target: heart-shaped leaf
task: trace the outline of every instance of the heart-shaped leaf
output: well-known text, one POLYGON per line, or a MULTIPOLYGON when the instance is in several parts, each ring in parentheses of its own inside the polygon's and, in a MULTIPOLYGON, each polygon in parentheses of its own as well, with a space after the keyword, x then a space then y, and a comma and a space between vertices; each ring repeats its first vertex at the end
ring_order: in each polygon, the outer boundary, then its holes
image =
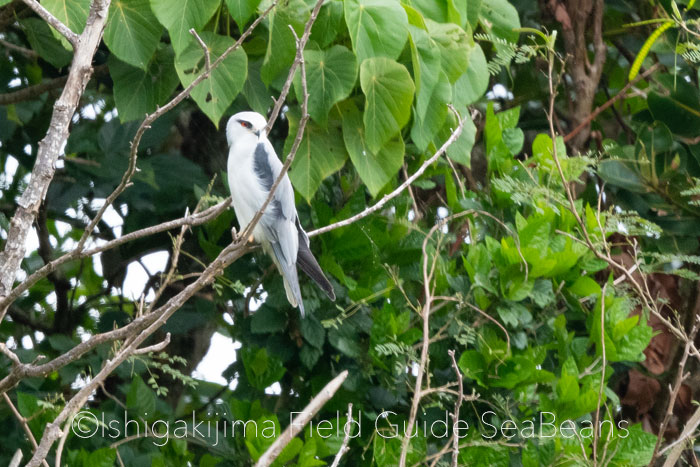
MULTIPOLYGON (((309 91, 309 113, 312 119, 325 127, 329 112, 334 104, 348 97, 354 86, 357 74, 357 65, 355 57, 346 47, 336 45, 326 50, 308 50, 304 52, 306 66, 307 84, 309 91)), ((294 84, 297 98, 301 103, 302 97, 302 92, 300 74, 296 74, 294 84)))
POLYGON ((198 30, 202 28, 214 14, 220 4, 220 0, 183 0, 175 4, 170 0, 150 0, 152 10, 160 23, 167 28, 171 38, 171 42, 177 56, 195 39, 188 31, 192 28, 198 30))
POLYGON ((368 188, 372 196, 376 196, 381 190, 398 171, 403 164, 404 152, 404 143, 400 136, 381 146, 378 151, 372 151, 364 138, 364 129, 360 113, 356 106, 351 101, 346 101, 340 104, 340 109, 343 120, 343 137, 347 151, 360 177, 368 188))
MULTIPOLYGON (((300 146, 290 169, 289 175, 295 189, 308 201, 312 199, 324 179, 336 172, 342 168, 348 156, 343 146, 340 124, 339 120, 330 121, 326 129, 309 122, 306 127, 300 146)), ((296 113, 288 112, 289 132, 284 148, 285 154, 290 151, 297 132, 299 117, 296 113)))
POLYGON ((226 5, 230 14, 231 15, 241 31, 243 31, 244 27, 253 14, 256 12, 257 8, 261 2, 261 0, 226 0, 226 5))
POLYGON ((408 22, 406 13, 398 1, 374 0, 344 0, 344 6, 345 18, 354 50, 360 62, 368 58, 382 56, 393 59, 397 58, 402 51, 408 35, 408 22))
POLYGON ((114 96, 120 121, 124 122, 144 118, 146 114, 154 111, 158 105, 165 103, 178 84, 177 75, 174 71, 172 51, 168 48, 159 49, 145 71, 122 62, 111 56, 109 62, 110 74, 114 82, 114 96))
POLYGON ((405 126, 410 117, 410 113, 415 87, 408 71, 404 66, 392 60, 382 57, 376 57, 364 61, 361 66, 360 75, 360 83, 366 98, 364 117, 365 137, 369 149, 373 152, 377 152, 405 126))
MULTIPOLYGON (((217 67, 213 70, 209 78, 198 84, 193 90, 191 95, 200 108, 212 121, 218 127, 220 118, 241 90, 246 79, 247 73, 247 55, 241 47, 233 52, 217 67)), ((205 57, 202 49, 196 41, 191 43, 175 60, 175 67, 181 83, 186 87, 205 69, 205 57)), ((210 51, 211 61, 213 62, 229 47, 236 43, 232 38, 207 32, 199 34, 210 51)))
POLYGON ((108 19, 103 38, 106 45, 120 60, 146 71, 148 63, 155 51, 160 39, 162 28, 153 14, 148 0, 116 0, 110 4, 108 19))

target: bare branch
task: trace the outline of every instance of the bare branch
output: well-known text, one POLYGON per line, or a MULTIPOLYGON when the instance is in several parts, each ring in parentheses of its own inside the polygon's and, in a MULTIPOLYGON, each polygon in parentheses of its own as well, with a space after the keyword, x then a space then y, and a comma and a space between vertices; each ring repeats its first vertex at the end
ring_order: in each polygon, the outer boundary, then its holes
MULTIPOLYGON (((201 225, 216 217, 230 205, 230 197, 226 200, 199 213, 184 217, 141 229, 107 242, 102 245, 86 250, 80 250, 76 249, 52 261, 36 271, 15 287, 4 299, 0 298, 0 310, 6 308, 24 292, 30 288, 37 282, 67 262, 91 256, 111 249, 134 240, 184 226, 196 226, 201 225)), ((1 319, 4 312, 0 312, 1 319)))
POLYGON ((348 406, 347 418, 344 431, 345 435, 342 443, 340 448, 335 457, 331 467, 338 467, 342 457, 349 449, 348 445, 349 443, 351 433, 352 413, 352 408, 353 404, 351 402, 348 406))
POLYGON ((22 365, 17 355, 10 350, 6 345, 5 343, 0 342, 0 353, 1 353, 7 356, 12 362, 15 367, 22 365))
POLYGON ((700 407, 698 407, 691 417, 690 417, 678 439, 659 452, 662 454, 668 450, 671 450, 662 467, 673 467, 679 464, 677 462, 686 446, 687 441, 691 438, 700 424, 700 407))
MULTIPOLYGON (((68 79, 68 76, 62 76, 31 86, 8 93, 0 94, 0 105, 9 105, 35 98, 48 91, 59 88, 65 85, 68 79)), ((94 75, 106 73, 108 69, 107 65, 98 65, 93 68, 94 75)))
MULTIPOLYGON (((296 41, 296 54, 295 59, 290 68, 287 80, 285 82, 279 96, 275 101, 275 104, 269 116, 265 132, 269 133, 275 122, 290 90, 294 75, 298 66, 300 65, 304 66, 303 51, 310 35, 312 27, 319 13, 323 2, 319 0, 315 5, 307 22, 304 29, 301 40, 299 40, 295 31, 291 25, 288 25, 296 41)), ((303 110, 302 117, 307 113, 303 110)), ((308 96, 305 96, 304 100, 308 100, 308 96)))
MULTIPOLYGON (((61 95, 55 103, 48 131, 40 143, 36 160, 28 185, 18 202, 18 207, 11 221, 4 249, 0 254, 0 300, 10 292, 26 248, 26 239, 55 172, 55 164, 68 137, 71 119, 92 73, 91 61, 101 40, 106 21, 110 0, 93 0, 85 28, 79 39, 71 32, 74 37, 64 34, 73 40, 75 52, 66 84, 61 95)), ((50 23, 52 16, 35 0, 24 1, 50 23)), ((0 312, 0 322, 4 316, 6 306, 0 312)), ((60 27, 60 21, 52 25, 60 27)))
POLYGON ((22 459, 23 455, 22 451, 18 448, 10 461, 10 462, 7 467, 18 467, 22 459))
POLYGON ((254 467, 268 467, 278 456, 282 451, 316 414, 334 395, 344 382, 348 375, 348 371, 344 370, 324 387, 309 403, 298 416, 293 419, 290 424, 284 431, 265 452, 256 463, 254 467))
POLYGON ((415 173, 409 177, 398 187, 393 191, 385 196, 378 202, 359 213, 349 218, 323 227, 307 233, 309 237, 319 235, 351 224, 379 210, 388 202, 397 196, 423 174, 427 168, 446 152, 449 147, 458 139, 463 129, 464 121, 453 107, 449 105, 450 109, 457 115, 458 120, 458 124, 450 136, 434 155, 427 159, 415 173))
MULTIPOLYGON (((62 434, 60 426, 84 405, 91 393, 123 362, 137 349, 140 344, 162 326, 172 314, 176 311, 193 295, 204 287, 210 285, 223 269, 248 252, 248 246, 244 243, 233 243, 224 249, 214 261, 205 269, 197 280, 189 285, 163 305, 149 314, 141 316, 128 325, 111 332, 120 332, 122 338, 127 337, 128 341, 113 358, 107 360, 101 370, 79 391, 69 400, 53 422, 47 424, 37 451, 27 465, 31 467, 38 467, 41 460, 45 458, 52 445, 62 434)), ((56 359, 57 360, 75 351, 80 345, 56 359)), ((3 383, 9 376, 0 382, 0 391, 3 383)), ((102 339, 106 340, 105 336, 111 333, 104 333, 102 339)), ((109 336, 114 340, 114 334, 109 336)))
POLYGON ((9 50, 12 50, 20 53, 30 58, 35 58, 39 55, 34 51, 18 45, 3 39, 0 39, 0 45, 2 45, 9 50))
MULTIPOLYGON (((28 6, 50 25, 68 40, 76 51, 76 56, 79 45, 78 42, 80 37, 47 10, 36 0, 23 0, 28 6)), ((103 19, 106 19, 106 9, 104 13, 103 19)), ((107 7, 109 2, 107 1, 107 7)))

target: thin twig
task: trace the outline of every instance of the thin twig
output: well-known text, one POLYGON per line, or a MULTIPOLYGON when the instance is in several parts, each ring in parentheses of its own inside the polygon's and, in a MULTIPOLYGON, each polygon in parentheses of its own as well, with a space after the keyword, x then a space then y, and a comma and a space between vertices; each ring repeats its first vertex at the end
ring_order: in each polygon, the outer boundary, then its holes
POLYGON ((141 355, 146 354, 150 352, 160 352, 168 346, 170 342, 171 336, 170 332, 168 332, 164 340, 159 343, 149 346, 134 350, 131 355, 141 355))
MULTIPOLYGON (((412 201, 414 214, 414 222, 418 222, 421 219, 422 215, 418 207, 418 205, 412 189, 410 185, 406 188, 412 201)), ((408 179, 408 175, 405 163, 402 167, 402 172, 404 176, 404 180, 408 179)))
POLYGON ((601 346, 602 366, 598 397, 594 420, 594 438, 592 446, 593 454, 593 463, 594 467, 597 465, 597 449, 599 428, 600 412, 600 407, 605 384, 605 375, 607 362, 606 359, 605 334, 605 302, 607 285, 607 281, 603 286, 601 293, 601 303, 600 332, 601 346))
POLYGON ((210 52, 208 47, 198 34, 194 28, 190 28, 189 33, 193 35, 201 47, 204 53, 205 59, 205 69, 208 73, 211 69, 211 65, 210 52))
POLYGON ((657 440, 652 458, 652 463, 659 457, 660 453, 659 451, 663 440, 663 436, 667 428, 669 422, 672 416, 676 400, 684 379, 688 377, 690 373, 684 373, 687 359, 690 354, 690 343, 694 341, 696 335, 698 330, 697 320, 693 325, 687 341, 685 345, 683 354, 679 364, 676 377, 673 388, 670 388, 670 397, 665 416, 660 426, 657 436, 657 440))
POLYGON ((254 467, 268 467, 291 441, 306 425, 316 414, 334 395, 344 382, 348 375, 348 370, 344 370, 326 385, 292 421, 284 431, 263 454, 256 463, 254 467))
POLYGON ((396 197, 424 173, 426 169, 442 156, 451 145, 458 139, 462 132, 464 124, 464 120, 459 115, 452 105, 448 105, 458 118, 458 125, 452 132, 450 136, 436 152, 433 156, 426 160, 416 172, 405 180, 402 184, 393 191, 383 197, 378 202, 359 213, 345 219, 307 233, 311 237, 331 231, 341 227, 347 226, 379 210, 388 202, 396 197))
POLYGON ((453 420, 452 446, 452 467, 459 467, 459 463, 458 459, 459 453, 459 442, 458 431, 455 427, 459 420, 459 416, 462 400, 464 396, 463 387, 463 378, 456 361, 454 349, 447 352, 451 359, 452 365, 457 377, 459 390, 459 395, 455 404, 453 420))
POLYGON ((434 297, 431 287, 438 252, 434 255, 430 270, 428 268, 428 255, 427 248, 429 239, 449 221, 473 213, 472 209, 444 218, 434 225, 423 240, 422 249, 423 293, 426 299, 420 314, 422 319, 422 340, 420 360, 418 366, 409 416, 401 443, 401 448, 399 462, 399 467, 405 467, 411 438, 407 433, 412 433, 421 400, 425 393, 423 389, 423 376, 429 373, 428 364, 430 340, 430 324, 429 320, 432 309, 434 297))
MULTIPOLYGON (((19 422, 26 434, 31 444, 35 452, 38 446, 35 438, 31 430, 28 425, 26 418, 21 415, 12 402, 7 393, 3 393, 3 397, 6 403, 15 417, 19 422)), ((49 465, 44 459, 43 463, 45 467, 49 467, 49 465)))
POLYGON ((568 142, 591 123, 597 116, 611 106, 616 102, 624 97, 629 89, 633 87, 638 82, 646 78, 660 67, 660 63, 656 63, 644 72, 638 75, 632 80, 627 83, 617 94, 596 109, 574 129, 566 135, 564 137, 564 143, 568 142))
POLYGON ((68 40, 75 50, 78 45, 79 36, 42 6, 37 0, 23 0, 25 4, 29 6, 33 10, 45 21, 55 29, 68 40))
POLYGON ((504 333, 506 337, 507 343, 507 347, 509 353, 511 348, 510 338, 509 334, 505 327, 497 320, 484 311, 479 308, 479 307, 468 302, 465 302, 466 305, 475 311, 479 313, 487 319, 497 325, 504 333))

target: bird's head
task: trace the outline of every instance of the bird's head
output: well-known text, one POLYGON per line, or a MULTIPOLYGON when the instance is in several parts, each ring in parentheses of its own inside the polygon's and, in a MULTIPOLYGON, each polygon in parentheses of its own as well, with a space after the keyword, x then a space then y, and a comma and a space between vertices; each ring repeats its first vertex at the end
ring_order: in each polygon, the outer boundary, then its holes
POLYGON ((251 138, 257 140, 262 136, 266 136, 265 132, 265 128, 267 124, 265 117, 257 112, 246 111, 237 113, 230 118, 227 124, 226 133, 229 147, 236 141, 243 139, 251 138))

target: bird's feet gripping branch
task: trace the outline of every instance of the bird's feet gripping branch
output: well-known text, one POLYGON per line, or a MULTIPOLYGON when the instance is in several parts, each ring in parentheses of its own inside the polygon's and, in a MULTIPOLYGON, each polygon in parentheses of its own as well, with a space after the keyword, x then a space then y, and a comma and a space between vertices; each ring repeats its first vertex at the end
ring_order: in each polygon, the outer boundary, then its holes
POLYGON ((299 285, 297 266, 309 276, 328 296, 331 300, 335 300, 335 292, 309 248, 309 238, 300 223, 294 202, 294 191, 286 173, 275 189, 274 184, 281 172, 283 166, 267 136, 265 129, 267 122, 261 114, 254 112, 240 112, 230 118, 225 129, 229 147, 227 168, 233 206, 242 233, 263 205, 274 187, 274 193, 250 236, 262 245, 264 252, 270 256, 282 275, 288 300, 294 307, 298 306, 303 317, 304 308, 299 285))

